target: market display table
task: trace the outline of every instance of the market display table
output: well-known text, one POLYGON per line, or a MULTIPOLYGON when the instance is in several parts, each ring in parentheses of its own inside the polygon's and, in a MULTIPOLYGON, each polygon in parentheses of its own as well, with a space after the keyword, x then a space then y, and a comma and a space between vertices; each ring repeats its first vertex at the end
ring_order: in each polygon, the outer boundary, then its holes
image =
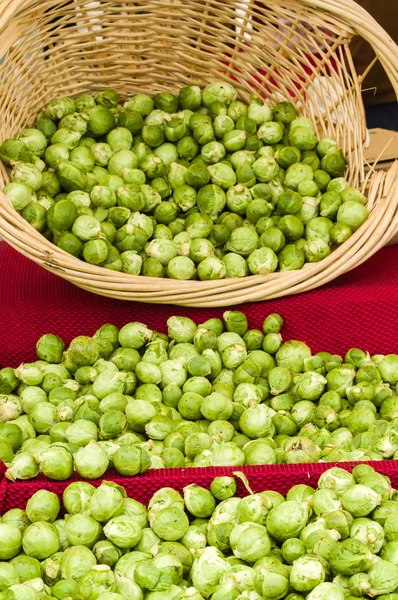
MULTIPOLYGON (((115 300, 93 295, 44 270, 15 251, 5 243, 0 243, 0 366, 14 366, 35 359, 35 343, 42 334, 50 332, 60 336, 68 343, 75 336, 81 334, 92 335, 100 325, 109 321, 119 326, 131 321, 142 321, 152 328, 165 332, 167 318, 173 314, 189 316, 199 323, 212 316, 221 316, 225 309, 201 309, 176 307, 172 305, 162 306, 115 300)), ((248 317, 250 326, 261 328, 264 317, 271 312, 280 312, 285 322, 282 332, 285 339, 300 339, 309 344, 314 352, 327 351, 341 354, 351 347, 359 347, 372 353, 398 353, 398 246, 392 246, 381 250, 367 262, 323 287, 313 291, 268 302, 238 306, 248 317)))

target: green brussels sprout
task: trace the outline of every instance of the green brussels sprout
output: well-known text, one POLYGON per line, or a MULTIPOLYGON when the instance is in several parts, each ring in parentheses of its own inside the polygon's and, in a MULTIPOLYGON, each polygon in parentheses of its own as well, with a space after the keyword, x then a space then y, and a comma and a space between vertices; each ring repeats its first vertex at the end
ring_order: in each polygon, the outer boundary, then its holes
POLYGON ((233 477, 225 476, 218 476, 213 479, 210 486, 210 490, 213 495, 217 500, 222 501, 227 499, 235 495, 236 491, 236 482, 233 477))
POLYGON ((289 102, 284 101, 279 103, 274 106, 272 111, 273 119, 278 122, 282 123, 286 125, 291 123, 296 117, 296 112, 293 105, 289 102))
POLYGON ((291 122, 288 136, 288 140, 290 145, 295 147, 302 152, 307 151, 314 149, 318 141, 314 129, 313 124, 310 122, 309 124, 305 123, 302 125, 298 123, 301 123, 300 118, 295 119, 291 122))
POLYGON ((228 116, 230 117, 236 122, 241 118, 245 118, 247 114, 247 107, 243 102, 236 100, 231 103, 228 108, 228 116))
POLYGON ((8 562, 2 562, 2 569, 1 586, 3 591, 9 586, 9 582, 15 575, 14 571, 9 569, 8 567, 12 567, 16 571, 18 580, 14 583, 24 583, 27 581, 41 577, 42 572, 40 563, 38 560, 23 554, 19 554, 8 562))
POLYGON ((196 142, 201 146, 202 146, 210 142, 214 139, 214 130, 211 122, 203 121, 196 125, 193 129, 193 137, 196 142))
POLYGON ((290 576, 290 583, 294 589, 300 592, 309 592, 315 588, 318 585, 324 582, 326 577, 326 573, 323 565, 320 559, 315 556, 301 556, 293 564, 290 576))
POLYGON ((366 518, 359 518, 354 520, 350 534, 350 537, 357 539, 369 547, 370 550, 375 554, 379 552, 384 543, 384 531, 382 526, 378 523, 366 518))
POLYGON ((76 470, 80 476, 89 479, 95 479, 102 476, 108 468, 109 460, 106 453, 103 449, 95 440, 88 442, 88 445, 79 449, 74 456, 75 466, 76 470))
POLYGON ((147 116, 153 111, 155 103, 153 99, 149 96, 145 94, 136 94, 125 103, 124 106, 127 110, 131 110, 136 112, 143 117, 147 116))
POLYGON ((68 97, 64 97, 49 102, 46 107, 44 112, 44 116, 54 121, 60 121, 64 116, 75 113, 76 108, 76 104, 74 100, 68 97))
POLYGON ((141 538, 142 534, 141 528, 136 520, 126 515, 123 515, 114 517, 108 521, 103 530, 106 537, 119 548, 130 548, 136 545, 141 538))
POLYGON ((252 563, 269 554, 271 547, 271 542, 266 529, 263 525, 252 522, 244 522, 234 527, 231 533, 230 538, 231 548, 235 556, 247 562, 252 563))
POLYGON ((266 144, 276 144, 282 140, 284 131, 282 126, 277 122, 273 121, 269 121, 260 125, 257 134, 258 138, 266 144))
POLYGON ((15 210, 20 211, 24 210, 33 201, 33 197, 31 188, 27 185, 23 183, 10 183, 4 187, 3 191, 4 195, 8 198, 15 210))
POLYGON ((173 279, 188 280, 194 278, 196 270, 194 262, 186 256, 178 256, 172 259, 171 259, 167 267, 167 272, 169 277, 173 279))
POLYGON ((201 151, 201 155, 205 162, 209 164, 213 164, 218 162, 222 160, 226 154, 226 150, 224 145, 217 141, 213 141, 203 145, 201 151))
POLYGON ((340 222, 335 222, 332 226, 329 231, 331 241, 336 244, 340 245, 349 239, 352 234, 352 230, 350 226, 344 223, 340 222))
POLYGON ((184 500, 187 510, 195 517, 201 518, 210 517, 212 514, 216 505, 215 500, 211 492, 205 488, 192 484, 184 488, 184 500))
POLYGON ((243 450, 245 459, 245 464, 249 465, 276 464, 276 457, 274 449, 270 446, 267 440, 261 439, 255 439, 248 442, 243 446, 243 450))
POLYGON ((214 102, 221 102, 227 106, 228 106, 237 99, 237 91, 231 84, 224 82, 210 84, 205 87, 202 92, 202 102, 204 106, 209 107, 214 102))
MULTIPOLYGON (((288 214, 279 219, 277 226, 283 234, 287 240, 295 241, 302 238, 304 231, 304 227, 302 222, 297 216, 288 214)), ((282 248, 282 253, 286 252, 289 245, 282 248)))
POLYGON ((117 125, 119 126, 110 132, 107 137, 107 142, 112 146, 119 149, 125 148, 130 149, 133 141, 128 134, 129 133, 135 136, 140 133, 143 127, 144 123, 142 116, 137 111, 128 109, 121 109, 117 117, 117 125), (114 130, 117 133, 113 133, 114 130))
POLYGON ((264 183, 268 183, 275 179, 277 175, 279 168, 278 164, 274 158, 270 156, 262 156, 255 161, 252 166, 253 171, 258 181, 264 183))
POLYGON ((345 187, 340 191, 342 202, 351 201, 356 201, 362 204, 366 204, 367 201, 365 196, 356 188, 348 187, 347 181, 343 179, 345 187))
POLYGON ((304 249, 307 262, 317 262, 324 259, 329 255, 331 250, 329 244, 325 240, 321 239, 316 239, 306 242, 304 249))
POLYGON ((284 561, 291 565, 299 558, 306 555, 307 551, 305 545, 300 539, 296 538, 290 538, 284 542, 281 547, 282 554, 284 561))
MULTIPOLYGON (((94 155, 90 148, 83 146, 78 146, 70 152, 70 160, 73 165, 82 170, 87 174, 91 173, 96 164, 94 155)), ((64 159, 68 159, 67 155, 64 159)))
POLYGON ((154 99, 155 107, 160 110, 171 114, 176 112, 178 108, 178 101, 176 97, 172 94, 168 92, 163 92, 156 95, 154 99))
POLYGON ((6 139, 0 147, 0 158, 6 165, 10 166, 12 161, 22 160, 22 155, 24 158, 24 150, 26 151, 25 145, 22 141, 15 139, 6 139))
POLYGON ((65 348, 65 344, 62 339, 52 334, 44 334, 38 341, 36 345, 36 352, 39 359, 44 360, 51 363, 60 363, 62 360, 63 352, 65 348))
POLYGON ((216 590, 220 579, 223 574, 227 572, 229 566, 222 554, 218 549, 212 546, 208 546, 203 551, 198 558, 195 559, 192 566, 191 574, 192 582, 197 591, 206 597, 210 597, 216 590))
POLYGON ((287 168, 296 163, 299 163, 301 159, 301 154, 299 150, 295 147, 291 146, 285 146, 277 150, 275 154, 275 159, 278 163, 278 164, 284 168, 287 168))
POLYGON ((73 459, 71 453, 66 448, 55 446, 50 446, 39 454, 38 461, 40 467, 40 471, 47 477, 50 479, 61 481, 68 479, 73 474, 73 459))
POLYGON ((187 86, 181 89, 179 93, 178 99, 180 105, 183 110, 188 110, 195 111, 199 109, 201 105, 201 90, 199 86, 187 86))
POLYGON ((225 277, 226 273, 225 265, 221 260, 214 256, 210 256, 202 260, 198 265, 198 269, 197 273, 200 280, 208 280, 221 279, 225 277))
POLYGON ((264 246, 260 248, 253 251, 248 257, 247 262, 250 272, 255 275, 259 274, 264 275, 268 274, 275 271, 278 264, 278 260, 276 255, 272 249, 264 246))
MULTIPOLYGON (((22 537, 22 547, 25 554, 39 560, 43 560, 58 552, 60 543, 58 531, 53 524, 42 521, 38 521, 30 525, 25 531, 22 537)), ((11 556, 15 556, 16 552, 11 556)))
MULTIPOLYGON (((247 135, 245 131, 239 128, 227 132, 223 137, 223 145, 225 149, 229 152, 235 152, 240 150, 244 148, 246 140, 247 135)), ((255 128, 255 124, 253 123, 253 124, 255 128)))
POLYGON ((225 206, 226 202, 226 196, 222 188, 218 185, 209 184, 209 185, 202 186, 197 195, 197 205, 201 213, 208 214, 212 220, 217 218, 225 206))
POLYGON ((331 150, 324 155, 321 161, 321 168, 331 175, 333 177, 341 177, 344 173, 347 164, 347 160, 344 156, 341 150, 335 149, 336 150, 331 150))
POLYGON ((17 183, 24 184, 30 187, 33 191, 37 191, 41 188, 42 184, 42 174, 40 170, 34 165, 21 162, 13 162, 13 168, 11 172, 11 179, 13 183, 17 183))
POLYGON ((384 382, 391 385, 396 385, 398 382, 398 356, 394 354, 389 354, 382 358, 377 367, 379 371, 384 382))
POLYGON ((68 149, 70 151, 76 148, 81 138, 81 133, 65 128, 59 128, 53 135, 51 138, 51 145, 61 144, 65 145, 68 149))
POLYGON ((363 205, 353 200, 348 200, 342 204, 338 210, 337 217, 338 222, 348 226, 354 232, 367 220, 368 216, 368 209, 363 205))
POLYGON ((87 126, 88 131, 95 137, 100 137, 105 135, 115 128, 116 120, 112 112, 105 106, 100 104, 93 107, 90 111, 89 116, 89 120, 87 126))
POLYGON ((36 476, 39 470, 37 462, 33 456, 30 452, 21 452, 14 457, 11 462, 6 472, 6 477, 12 481, 19 479, 30 479, 36 476))
POLYGON ((154 154, 147 154, 141 159, 139 164, 141 169, 149 179, 161 177, 165 174, 165 167, 162 161, 159 157, 154 154))
POLYGON ((286 595, 289 585, 289 575, 287 567, 280 562, 274 559, 266 557, 263 557, 256 567, 255 584, 255 589, 260 595, 260 597, 267 598, 271 600, 278 600, 286 595))
POLYGON ((319 460, 321 452, 319 447, 310 439, 306 437, 293 437, 288 441, 284 447, 286 463, 288 464, 309 463, 316 462, 319 460))
POLYGON ((116 470, 123 475, 130 476, 145 472, 150 467, 150 455, 145 449, 134 446, 122 446, 117 450, 113 456, 113 463, 116 470))
POLYGON ((283 542, 290 538, 299 536, 301 532, 307 524, 309 517, 308 510, 304 504, 296 501, 287 501, 273 507, 268 514, 266 524, 268 532, 277 540, 283 542))
POLYGON ((250 119, 254 120, 257 125, 260 125, 265 122, 272 121, 272 111, 268 105, 263 102, 260 98, 252 96, 247 111, 247 115, 250 119))
POLYGON ((341 501, 344 509, 348 510, 354 517, 365 517, 380 504, 382 499, 380 494, 379 494, 370 488, 364 485, 356 484, 345 490, 341 498, 341 501))
POLYGON ((224 189, 228 189, 236 184, 236 175, 232 168, 226 164, 219 162, 218 163, 209 165, 208 168, 210 175, 212 183, 217 185, 224 189))

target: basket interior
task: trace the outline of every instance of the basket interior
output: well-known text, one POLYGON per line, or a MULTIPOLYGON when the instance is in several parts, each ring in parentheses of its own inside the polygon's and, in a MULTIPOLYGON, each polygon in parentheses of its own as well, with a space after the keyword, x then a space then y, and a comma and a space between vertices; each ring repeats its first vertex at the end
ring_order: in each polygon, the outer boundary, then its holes
MULTIPOLYGON (((268 99, 271 104, 284 99, 293 101, 301 113, 317 122, 319 136, 331 135, 336 138, 350 160, 350 181, 357 186, 363 179, 363 163, 362 148, 365 132, 364 112, 359 81, 354 69, 348 45, 355 32, 341 19, 308 6, 301 0, 244 1, 224 0, 157 0, 93 1, 25 0, 8 20, 1 34, 0 55, 6 55, 0 69, 0 141, 16 134, 19 129, 32 124, 45 103, 54 98, 112 87, 125 97, 141 91, 153 94, 166 90, 173 91, 191 83, 202 85, 217 80, 233 80, 242 98, 246 100, 254 92, 268 99)), ((2 166, 2 184, 7 181, 7 170, 2 166)))

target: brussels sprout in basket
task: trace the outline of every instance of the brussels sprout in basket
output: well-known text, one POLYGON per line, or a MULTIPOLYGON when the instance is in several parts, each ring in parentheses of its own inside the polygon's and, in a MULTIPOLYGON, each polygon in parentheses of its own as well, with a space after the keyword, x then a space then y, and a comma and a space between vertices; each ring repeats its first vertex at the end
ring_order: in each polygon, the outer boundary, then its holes
POLYGON ((103 90, 95 96, 84 94, 76 98, 60 98, 49 102, 38 117, 34 127, 20 131, 14 139, 4 140, 0 147, 0 158, 11 169, 10 182, 3 191, 11 204, 34 228, 63 250, 90 264, 132 275, 183 280, 217 280, 301 269, 305 264, 321 261, 363 225, 368 216, 365 197, 344 178, 347 161, 334 139, 318 138, 313 121, 298 114, 291 102, 280 102, 271 108, 263 99, 252 95, 248 105, 237 99, 237 90, 229 83, 214 82, 201 89, 195 85, 182 88, 177 95, 164 91, 153 98, 141 93, 124 100, 113 90, 103 90), (180 234, 189 234, 183 245, 180 234))

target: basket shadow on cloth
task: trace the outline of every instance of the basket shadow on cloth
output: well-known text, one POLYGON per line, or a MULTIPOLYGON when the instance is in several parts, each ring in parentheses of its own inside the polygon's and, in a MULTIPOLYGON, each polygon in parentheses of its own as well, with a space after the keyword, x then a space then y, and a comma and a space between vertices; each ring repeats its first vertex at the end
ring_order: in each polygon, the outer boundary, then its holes
MULTIPOLYGON (((389 241, 398 228, 398 169, 395 163, 388 173, 371 171, 365 177, 362 147, 365 136, 365 123, 361 92, 362 79, 355 72, 349 46, 353 35, 360 35, 372 45, 394 88, 398 92, 398 48, 372 17, 352 0, 247 0, 246 4, 233 0, 126 0, 121 3, 112 1, 4 0, 0 4, 0 56, 7 55, 0 69, 0 141, 13 136, 23 127, 32 126, 43 104, 56 97, 113 87, 124 98, 138 92, 153 94, 168 90, 175 91, 188 84, 204 85, 215 80, 232 80, 246 102, 253 91, 265 97, 272 104, 284 99, 291 100, 299 107, 300 113, 315 120, 320 136, 330 135, 336 138, 349 159, 349 179, 351 184, 367 190, 370 218, 350 239, 319 263, 306 264, 302 270, 218 281, 181 281, 133 276, 100 268, 74 258, 48 241, 16 213, 4 195, 0 193, 0 234, 14 248, 40 265, 79 286, 94 293, 120 299, 201 307, 222 306, 269 299, 305 291, 324 284, 361 263, 389 241)), ((0 165, 0 189, 9 181, 9 173, 4 165, 0 165)))

